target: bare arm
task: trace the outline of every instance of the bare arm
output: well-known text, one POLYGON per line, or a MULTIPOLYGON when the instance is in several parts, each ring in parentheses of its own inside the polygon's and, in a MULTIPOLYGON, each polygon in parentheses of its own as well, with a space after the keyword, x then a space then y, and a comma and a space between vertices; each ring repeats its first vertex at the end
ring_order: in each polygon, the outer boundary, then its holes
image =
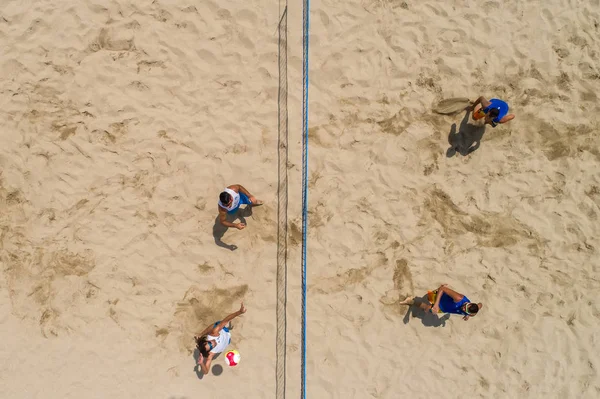
POLYGON ((219 206, 218 205, 219 219, 221 223, 221 224, 227 227, 231 227, 238 228, 238 224, 227 221, 227 212, 224 210, 219 206))
POLYGON ((505 116, 498 122, 501 123, 505 123, 510 121, 514 119, 515 117, 515 115, 514 114, 510 114, 505 116))
POLYGON ((443 292, 444 292, 445 284, 439 287, 436 294, 436 298, 435 302, 431 308, 431 312, 436 313, 439 311, 439 305, 443 292))
POLYGON ((235 190, 236 188, 238 192, 241 192, 248 197, 250 197, 252 196, 247 189, 245 189, 242 185, 238 184, 227 187, 235 190))
POLYGON ((237 317, 246 312, 246 309, 242 302, 239 310, 236 312, 230 314, 223 319, 213 330, 213 334, 215 335, 219 333, 223 327, 224 327, 232 320, 236 317, 237 317))
POLYGON ((472 109, 473 109, 479 104, 481 104, 482 108, 486 108, 487 107, 492 103, 482 96, 480 96, 472 105, 472 109))
POLYGON ((205 362, 204 363, 204 358, 201 353, 200 356, 198 360, 198 364, 205 375, 209 373, 210 367, 214 353, 211 352, 207 357, 205 362))
POLYGON ((441 298, 444 293, 448 295, 452 298, 454 302, 459 302, 464 296, 461 294, 447 287, 447 284, 443 284, 438 288, 436 298, 435 304, 433 305, 432 310, 433 313, 437 313, 439 310, 439 305, 441 298))
POLYGON ((209 326, 205 328, 202 332, 197 335, 197 337, 201 337, 205 335, 206 335, 212 331, 213 327, 213 325, 209 325, 209 326))

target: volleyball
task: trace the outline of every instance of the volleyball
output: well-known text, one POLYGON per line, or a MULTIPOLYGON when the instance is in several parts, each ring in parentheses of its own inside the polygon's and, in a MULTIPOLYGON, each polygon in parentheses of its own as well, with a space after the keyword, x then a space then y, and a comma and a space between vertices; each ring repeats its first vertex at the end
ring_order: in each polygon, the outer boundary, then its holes
POLYGON ((238 351, 236 350, 229 350, 225 355, 225 362, 226 362, 228 366, 232 367, 238 365, 240 360, 240 355, 238 351))

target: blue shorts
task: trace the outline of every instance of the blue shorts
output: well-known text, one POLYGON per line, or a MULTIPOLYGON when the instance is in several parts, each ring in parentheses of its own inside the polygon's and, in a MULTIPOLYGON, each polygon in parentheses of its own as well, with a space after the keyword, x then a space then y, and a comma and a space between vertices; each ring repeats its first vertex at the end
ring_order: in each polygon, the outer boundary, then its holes
POLYGON ((239 209, 241 204, 242 205, 251 205, 252 203, 246 195, 240 192, 239 191, 240 200, 238 206, 230 211, 226 212, 229 214, 233 214, 237 212, 239 209))
MULTIPOLYGON (((229 329, 228 328, 224 326, 223 329, 225 332, 229 332, 229 329)), ((217 323, 216 321, 213 327, 219 326, 217 325, 222 321, 217 321, 217 323)))

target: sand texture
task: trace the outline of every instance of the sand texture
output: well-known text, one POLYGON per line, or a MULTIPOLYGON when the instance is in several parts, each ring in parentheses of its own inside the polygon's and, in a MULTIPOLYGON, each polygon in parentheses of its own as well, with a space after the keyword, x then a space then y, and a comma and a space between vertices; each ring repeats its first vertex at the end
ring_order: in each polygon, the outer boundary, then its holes
MULTIPOLYGON (((599 398, 600 304, 600 167, 600 6, 598 1, 468 1, 320 0, 311 2, 307 397, 314 398, 599 398), (398 303, 409 295, 421 296, 444 283, 485 306, 479 315, 466 323, 458 316, 436 318, 398 303), (448 99, 475 99, 481 95, 506 99, 516 119, 497 128, 485 127, 454 106, 448 99)), ((260 0, 204 1, 12 1, 0 5, 0 357, 0 398, 164 398, 275 397, 278 146, 278 21, 283 3, 260 0), (229 369, 220 355, 207 377, 195 370, 193 334, 237 308, 243 299, 249 311, 233 323, 232 346, 242 355, 240 366, 229 369), (248 224, 244 230, 223 229, 216 223, 218 193, 227 185, 241 183, 266 204, 239 214, 248 224)), ((288 9, 289 41, 289 258, 287 326, 287 395, 296 398, 300 387, 300 334, 302 5, 295 3, 288 9)))

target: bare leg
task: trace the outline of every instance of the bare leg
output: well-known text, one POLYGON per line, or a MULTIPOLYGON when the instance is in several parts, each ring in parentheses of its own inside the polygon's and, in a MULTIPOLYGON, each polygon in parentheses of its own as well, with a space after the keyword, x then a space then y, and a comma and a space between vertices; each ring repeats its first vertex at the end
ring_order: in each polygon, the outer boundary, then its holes
POLYGON ((415 301, 414 302, 415 297, 414 296, 410 296, 398 304, 403 305, 413 305, 415 301))
POLYGON ((423 302, 419 299, 418 304, 414 296, 410 296, 405 299, 405 300, 400 302, 399 304, 402 305, 407 305, 409 306, 416 305, 421 309, 425 311, 429 311, 431 309, 432 305, 428 302, 423 302))

